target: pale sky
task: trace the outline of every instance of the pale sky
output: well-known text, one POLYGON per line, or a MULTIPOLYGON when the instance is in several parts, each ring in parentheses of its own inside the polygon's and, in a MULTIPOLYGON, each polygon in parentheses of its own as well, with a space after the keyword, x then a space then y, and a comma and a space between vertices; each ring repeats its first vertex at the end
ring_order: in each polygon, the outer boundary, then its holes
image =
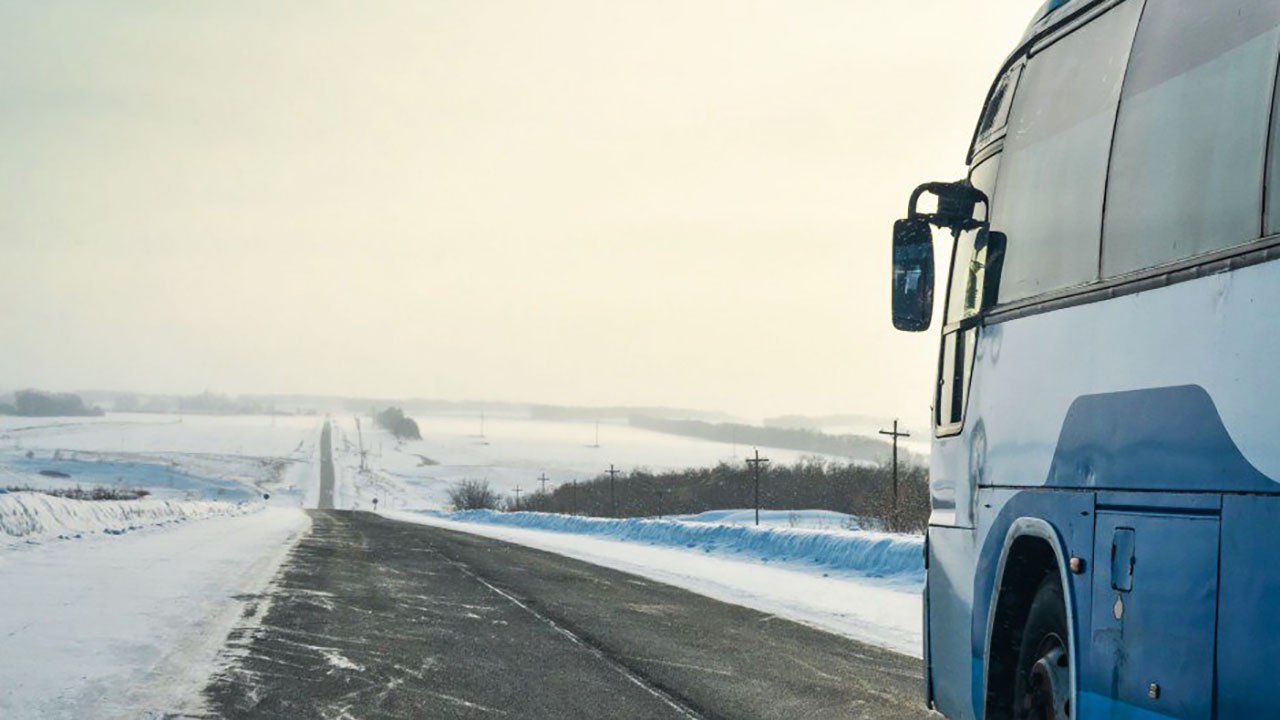
POLYGON ((0 2, 0 387, 89 388, 154 392, 299 393, 592 404, 667 404, 757 415, 840 412, 928 417, 938 334, 897 334, 888 317, 889 230, 918 182, 957 179, 985 91, 1038 5, 1038 0, 643 0, 344 2, 0 2))

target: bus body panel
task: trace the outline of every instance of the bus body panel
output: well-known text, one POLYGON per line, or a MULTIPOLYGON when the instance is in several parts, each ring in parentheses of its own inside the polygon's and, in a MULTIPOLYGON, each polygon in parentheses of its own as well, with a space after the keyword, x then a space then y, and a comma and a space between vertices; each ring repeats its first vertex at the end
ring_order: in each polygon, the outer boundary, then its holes
POLYGON ((1280 716, 1280 703, 1275 696, 1275 662, 1280 650, 1280 633, 1277 629, 1277 615, 1280 611, 1280 574, 1274 556, 1280 545, 1280 497, 1226 496, 1222 502, 1222 525, 1217 666, 1217 718, 1258 718, 1280 716))
MULTIPOLYGON (((936 707, 952 718, 982 717, 989 622, 1010 526, 1019 518, 1042 518, 1062 536, 1062 553, 1083 559, 1090 571, 1069 580, 1074 631, 1088 640, 1079 653, 1079 706, 1107 717, 1156 717, 1171 704, 1130 696, 1158 679, 1130 679, 1123 689, 1103 677, 1116 667, 1117 655, 1097 651, 1098 633, 1115 631, 1093 626, 1111 607, 1092 609, 1094 572, 1101 570, 1113 538, 1093 535, 1094 502, 1139 513, 1214 512, 1224 504, 1222 575, 1223 611, 1244 620, 1226 625, 1217 654, 1218 667, 1252 667, 1258 676, 1276 635, 1239 630, 1266 625, 1253 603, 1261 596, 1280 608, 1280 580, 1254 580, 1229 550, 1246 542, 1254 556, 1277 544, 1261 545, 1258 537, 1267 513, 1280 513, 1280 499, 1256 496, 1280 493, 1280 444, 1268 436, 1275 424, 1264 421, 1273 407, 1280 407, 1280 373, 1252 359, 1280 354, 1280 323, 1255 309, 1280 307, 1280 263, 1265 263, 1140 293, 995 324, 978 329, 964 428, 958 435, 936 439, 930 465, 934 493, 954 500, 932 519, 929 577, 930 676, 936 707), (968 662, 960 663, 959 643, 969 642, 968 662), (1250 494, 1220 500, 1222 492, 1250 494), (970 619, 969 628, 956 628, 961 617, 970 619)), ((1169 687, 1208 689, 1204 702, 1210 702, 1214 672, 1203 667, 1214 659, 1216 601, 1180 618, 1195 623, 1194 646, 1202 649, 1172 672, 1146 664, 1144 670, 1177 679, 1169 687)), ((1182 581, 1146 576, 1141 589, 1147 605, 1157 608, 1179 596, 1182 581)), ((1259 694, 1237 683, 1225 685, 1218 702, 1222 708, 1251 707, 1259 694)), ((1217 576, 1217 529, 1212 541, 1179 543, 1185 557, 1212 558, 1217 576)), ((1184 703, 1172 717, 1200 717, 1202 708, 1184 703)), ((1209 565, 1187 562, 1204 572, 1209 565)))
POLYGON ((1266 359, 1280 357, 1280 320, 1264 308, 1280 307, 1280 264, 1266 263, 1117 298, 983 327, 974 362, 967 426, 982 427, 985 467, 978 469, 983 484, 1024 487, 1043 486, 1171 491, 1280 493, 1280 449, 1268 421, 1280 401, 1280 375, 1266 359))
POLYGON ((978 717, 973 701, 975 657, 973 653, 972 630, 973 571, 976 555, 973 528, 935 526, 929 529, 928 558, 928 578, 926 586, 926 602, 928 642, 926 662, 933 667, 961 669, 965 672, 935 672, 929 674, 934 705, 942 712, 958 720, 973 720, 978 717))

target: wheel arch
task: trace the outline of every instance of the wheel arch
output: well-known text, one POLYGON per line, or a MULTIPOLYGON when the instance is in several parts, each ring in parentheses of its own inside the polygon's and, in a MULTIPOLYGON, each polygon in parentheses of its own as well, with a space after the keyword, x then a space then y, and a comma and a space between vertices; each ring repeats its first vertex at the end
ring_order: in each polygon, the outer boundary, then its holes
POLYGON ((1071 708, 1077 708, 1079 655, 1073 596, 1069 579, 1067 559, 1062 538, 1053 525, 1041 518, 1021 517, 1013 521, 1005 537, 995 575, 993 599, 988 610, 983 661, 982 720, 1010 720, 993 703, 993 689, 1011 680, 1017 660, 1016 649, 1034 593, 1046 574, 1055 573, 1059 576, 1066 610, 1069 654, 1072 660, 1070 668, 1071 708))

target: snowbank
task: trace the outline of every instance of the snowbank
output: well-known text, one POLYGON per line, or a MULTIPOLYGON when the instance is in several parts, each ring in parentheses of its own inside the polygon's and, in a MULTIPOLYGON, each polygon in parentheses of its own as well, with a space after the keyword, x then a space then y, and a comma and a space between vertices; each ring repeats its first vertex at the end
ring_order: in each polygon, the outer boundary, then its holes
POLYGON ((825 530, 712 524, 704 522, 629 518, 610 519, 527 512, 464 511, 452 513, 423 513, 451 520, 593 536, 622 541, 697 550, 723 555, 728 554, 762 561, 804 565, 834 571, 847 571, 870 577, 923 583, 923 537, 861 531, 825 530))
POLYGON ((35 492, 11 492, 0 495, 0 546, 57 538, 73 538, 85 534, 123 534, 127 531, 208 517, 240 515, 262 509, 259 505, 240 505, 220 502, 159 500, 95 501, 72 500, 35 492))

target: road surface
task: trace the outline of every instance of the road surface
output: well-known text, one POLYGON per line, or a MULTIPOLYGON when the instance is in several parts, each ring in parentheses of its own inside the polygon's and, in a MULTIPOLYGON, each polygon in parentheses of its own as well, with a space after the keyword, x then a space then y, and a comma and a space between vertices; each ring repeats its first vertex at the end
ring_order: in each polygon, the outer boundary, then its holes
POLYGON ((217 675, 205 691, 208 715, 229 718, 653 718, 880 718, 900 720, 922 717, 920 662, 771 616, 609 569, 525 547, 426 526, 396 522, 373 514, 312 510, 313 529, 286 562, 259 627, 231 641, 235 663, 217 675))
POLYGON ((318 503, 318 509, 335 509, 334 496, 335 476, 332 458, 332 436, 331 423, 326 422, 322 430, 320 442, 320 479, 318 503))

